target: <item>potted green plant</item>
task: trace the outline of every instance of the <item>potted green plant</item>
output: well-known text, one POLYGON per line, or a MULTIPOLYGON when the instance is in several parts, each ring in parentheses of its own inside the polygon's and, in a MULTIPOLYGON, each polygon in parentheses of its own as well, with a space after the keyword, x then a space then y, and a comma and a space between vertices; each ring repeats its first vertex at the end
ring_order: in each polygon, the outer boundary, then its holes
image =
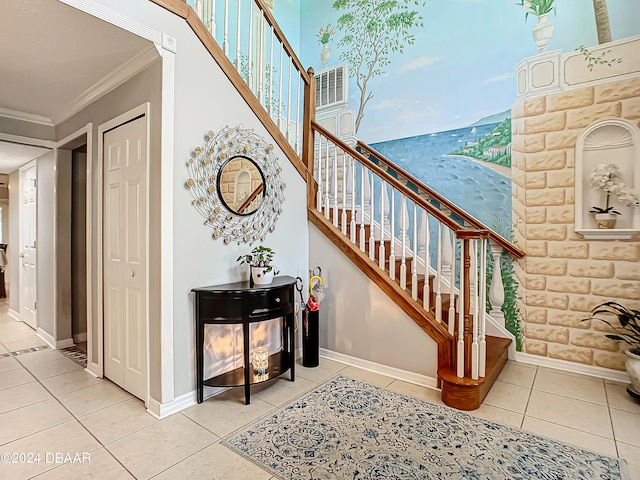
POLYGON ((624 352, 627 356, 625 366, 632 385, 628 389, 629 393, 635 397, 640 397, 640 310, 630 309, 616 302, 610 301, 601 304, 593 308, 591 312, 592 317, 582 320, 599 320, 610 326, 615 333, 605 335, 606 337, 614 340, 625 342, 631 347, 624 352), (609 320, 613 317, 617 318, 618 324, 609 320))
POLYGON ((251 253, 239 256, 237 259, 241 264, 248 264, 251 268, 251 274, 254 284, 268 284, 272 282, 274 275, 279 274, 279 271, 270 264, 273 260, 275 253, 271 248, 260 245, 252 249, 251 253))

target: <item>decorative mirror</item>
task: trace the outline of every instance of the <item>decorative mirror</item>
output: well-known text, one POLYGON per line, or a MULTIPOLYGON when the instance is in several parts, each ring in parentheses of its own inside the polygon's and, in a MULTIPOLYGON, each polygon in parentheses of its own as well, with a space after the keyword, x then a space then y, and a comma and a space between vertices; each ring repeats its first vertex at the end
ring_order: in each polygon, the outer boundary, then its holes
POLYGON ((277 219, 281 212, 285 186, 280 176, 281 168, 273 152, 273 145, 267 143, 250 129, 245 129, 240 125, 236 127, 226 127, 217 134, 209 132, 204 145, 196 147, 187 165, 191 176, 186 183, 194 198, 192 203, 205 220, 205 224, 213 229, 213 239, 222 238, 226 244, 234 241, 252 243, 258 240, 263 241, 268 231, 274 231, 277 219))
POLYGON ((255 213, 258 209, 264 197, 264 190, 265 182, 261 171, 252 159, 245 156, 235 156, 226 161, 221 167, 217 184, 218 192, 222 202, 228 210, 238 215, 249 215, 255 213))

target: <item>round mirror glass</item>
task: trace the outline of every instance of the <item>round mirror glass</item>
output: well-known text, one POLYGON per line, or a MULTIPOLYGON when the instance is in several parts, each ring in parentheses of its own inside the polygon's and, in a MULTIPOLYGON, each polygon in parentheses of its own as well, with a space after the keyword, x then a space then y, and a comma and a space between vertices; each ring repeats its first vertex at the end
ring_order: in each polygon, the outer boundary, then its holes
POLYGON ((224 163, 219 171, 217 184, 219 196, 226 207, 232 212, 239 215, 249 215, 255 212, 259 207, 264 197, 264 193, 265 183, 262 171, 252 159, 242 156, 234 156, 224 163))

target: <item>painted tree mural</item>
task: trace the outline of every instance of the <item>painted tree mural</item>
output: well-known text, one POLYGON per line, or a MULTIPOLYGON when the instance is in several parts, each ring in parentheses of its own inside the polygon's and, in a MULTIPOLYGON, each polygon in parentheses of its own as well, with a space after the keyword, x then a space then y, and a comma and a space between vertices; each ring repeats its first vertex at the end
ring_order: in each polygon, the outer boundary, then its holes
POLYGON ((357 132, 367 104, 374 97, 369 88, 369 82, 375 77, 385 73, 384 69, 390 62, 390 53, 395 52, 402 53, 406 45, 412 45, 416 39, 410 30, 423 26, 423 18, 416 9, 426 5, 426 0, 334 0, 333 9, 342 13, 337 22, 337 26, 344 34, 338 45, 341 49, 340 58, 349 64, 351 76, 355 77, 360 96, 355 126, 357 132))
POLYGON ((606 0, 593 0, 594 11, 595 15, 598 39, 598 44, 600 44, 612 41, 607 4, 606 0))

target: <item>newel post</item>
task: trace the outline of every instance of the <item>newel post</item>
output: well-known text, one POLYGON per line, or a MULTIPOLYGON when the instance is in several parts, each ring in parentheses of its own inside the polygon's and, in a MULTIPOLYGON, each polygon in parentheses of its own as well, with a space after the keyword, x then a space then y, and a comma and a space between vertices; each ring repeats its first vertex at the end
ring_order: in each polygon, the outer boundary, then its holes
POLYGON ((315 208, 315 201, 317 185, 313 177, 314 171, 314 131, 311 124, 315 122, 316 102, 316 81, 314 71, 312 67, 307 70, 308 80, 304 86, 304 95, 302 135, 302 160, 308 170, 307 187, 307 202, 309 207, 315 208))

